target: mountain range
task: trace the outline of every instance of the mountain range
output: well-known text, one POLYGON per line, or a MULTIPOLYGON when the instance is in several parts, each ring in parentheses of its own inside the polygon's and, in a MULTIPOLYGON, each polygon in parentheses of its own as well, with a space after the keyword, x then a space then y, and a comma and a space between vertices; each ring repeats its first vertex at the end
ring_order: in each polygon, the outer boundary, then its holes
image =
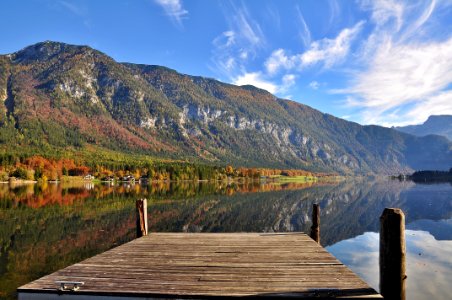
POLYGON ((344 174, 366 174, 373 173, 388 174, 403 173, 421 169, 449 169, 452 165, 452 144, 447 138, 435 135, 420 137, 379 126, 364 126, 329 115, 297 102, 278 98, 266 91, 249 85, 237 86, 207 78, 182 74, 166 67, 116 62, 110 57, 92 48, 48 41, 32 45, 12 54, 0 55, 0 150, 4 152, 31 149, 35 151, 78 151, 89 148, 110 150, 120 153, 142 154, 169 159, 182 159, 220 165, 308 169, 314 171, 332 171, 344 174))
POLYGON ((395 127, 395 129, 400 131, 418 136, 423 136, 431 134, 441 135, 446 137, 450 140, 452 140, 452 115, 432 115, 422 124, 416 125, 412 125, 400 127, 395 127))

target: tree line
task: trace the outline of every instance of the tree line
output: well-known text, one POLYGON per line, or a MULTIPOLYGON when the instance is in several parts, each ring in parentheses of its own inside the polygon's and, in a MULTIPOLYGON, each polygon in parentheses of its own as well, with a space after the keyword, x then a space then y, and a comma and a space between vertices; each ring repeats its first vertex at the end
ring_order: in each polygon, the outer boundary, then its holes
POLYGON ((0 181, 6 181, 11 177, 27 180, 32 180, 53 181, 60 180, 65 176, 85 176, 89 174, 98 179, 115 178, 121 178, 125 176, 132 176, 134 179, 145 178, 152 181, 165 181, 169 180, 173 181, 192 180, 226 180, 230 178, 258 179, 279 176, 296 176, 319 177, 329 175, 300 170, 287 170, 279 169, 234 167, 230 165, 224 166, 217 166, 177 161, 162 161, 142 160, 122 162, 123 161, 86 161, 81 159, 65 158, 55 159, 36 155, 28 157, 24 156, 17 156, 10 154, 0 154, 0 181))

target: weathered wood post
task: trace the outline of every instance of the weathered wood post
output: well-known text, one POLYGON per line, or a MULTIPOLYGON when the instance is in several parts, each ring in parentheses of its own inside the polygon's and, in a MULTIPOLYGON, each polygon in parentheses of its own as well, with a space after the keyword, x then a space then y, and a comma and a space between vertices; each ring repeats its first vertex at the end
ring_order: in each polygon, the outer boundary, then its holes
POLYGON ((147 212, 147 199, 140 199, 136 201, 136 213, 137 211, 136 222, 137 238, 140 237, 147 235, 148 231, 147 212))
POLYGON ((319 204, 313 204, 312 219, 312 223, 310 237, 315 241, 318 243, 320 243, 320 209, 319 204))
POLYGON ((380 218, 380 294, 386 299, 398 299, 405 300, 405 294, 406 268, 405 261, 406 254, 405 239, 405 217, 403 211, 397 208, 385 208, 380 218))

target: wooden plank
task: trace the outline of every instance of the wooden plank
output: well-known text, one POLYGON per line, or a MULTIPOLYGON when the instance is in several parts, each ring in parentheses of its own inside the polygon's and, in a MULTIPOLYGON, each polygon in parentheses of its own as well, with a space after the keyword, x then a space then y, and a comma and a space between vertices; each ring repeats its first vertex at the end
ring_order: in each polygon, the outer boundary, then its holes
POLYGON ((41 278, 19 288, 19 295, 30 293, 57 293, 55 281, 81 281, 86 283, 76 292, 58 292, 74 295, 97 295, 141 297, 214 297, 259 296, 267 295, 283 297, 334 296, 354 296, 359 295, 380 296, 361 279, 305 234, 297 233, 271 234, 245 233, 208 233, 204 234, 166 233, 152 233, 148 235, 41 278))

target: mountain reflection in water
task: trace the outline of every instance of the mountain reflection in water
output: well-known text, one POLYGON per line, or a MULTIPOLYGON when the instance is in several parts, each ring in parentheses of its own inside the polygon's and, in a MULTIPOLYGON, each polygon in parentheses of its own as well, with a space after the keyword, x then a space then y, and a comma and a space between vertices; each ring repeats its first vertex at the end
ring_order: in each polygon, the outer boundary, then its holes
POLYGON ((411 182, 401 182, 382 179, 370 180, 366 178, 335 183, 288 183, 284 184, 270 183, 253 183, 237 184, 197 182, 163 182, 146 185, 109 185, 77 184, 67 185, 59 184, 10 186, 6 184, 0 184, 0 287, 0 297, 14 297, 15 289, 20 285, 128 241, 135 237, 135 199, 148 197, 149 231, 229 232, 264 232, 301 231, 310 232, 312 204, 319 203, 321 208, 321 244, 327 246, 370 232, 377 232, 379 227, 379 217, 385 207, 399 207, 406 213, 407 228, 429 231, 438 239, 450 239, 450 222, 436 227, 437 221, 451 219, 452 205, 452 186, 448 184, 434 185, 417 185, 411 182))

